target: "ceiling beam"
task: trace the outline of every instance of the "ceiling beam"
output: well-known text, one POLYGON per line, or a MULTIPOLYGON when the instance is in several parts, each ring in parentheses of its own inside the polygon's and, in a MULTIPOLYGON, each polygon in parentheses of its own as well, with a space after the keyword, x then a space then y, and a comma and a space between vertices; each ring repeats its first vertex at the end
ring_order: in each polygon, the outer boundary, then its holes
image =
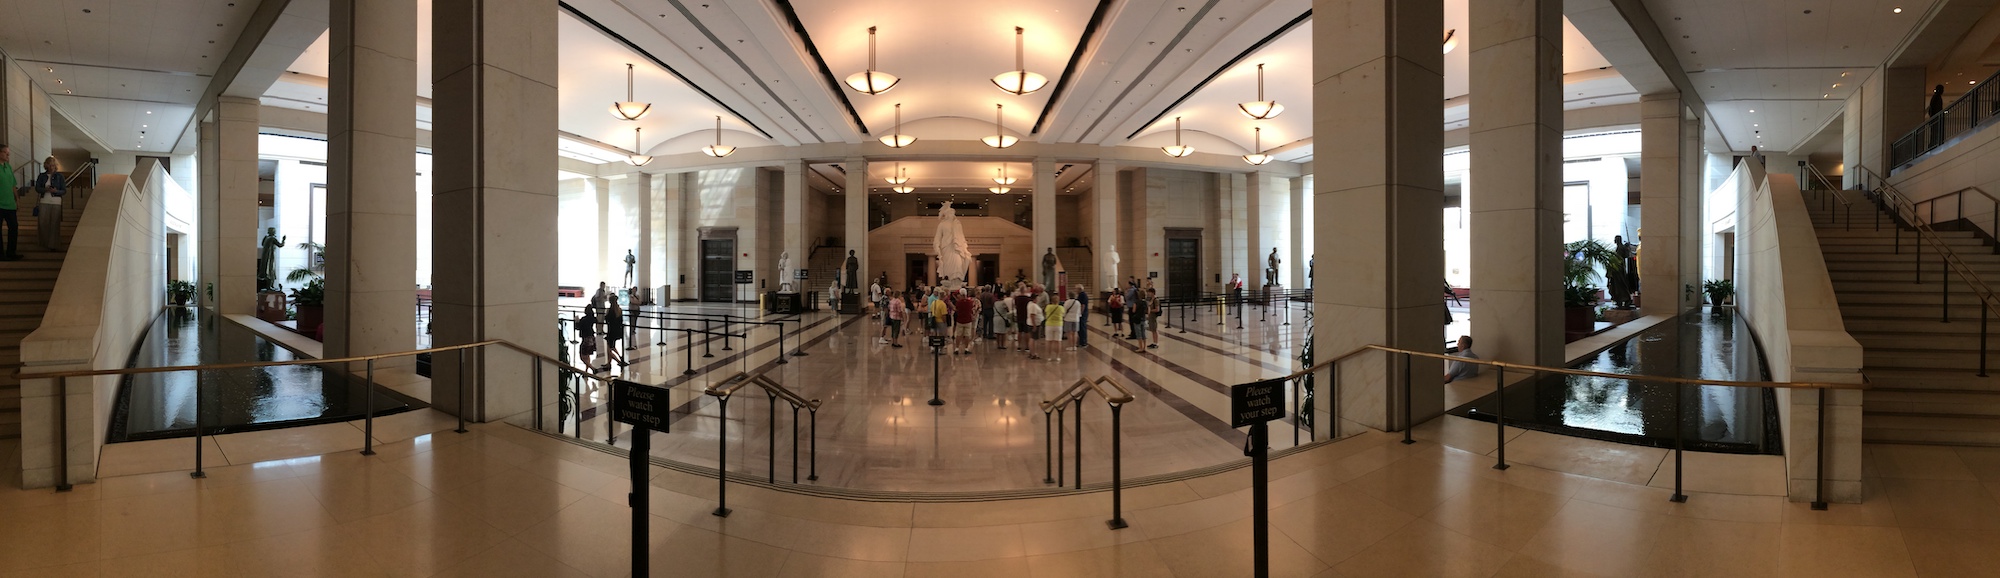
POLYGON ((1702 112, 1704 123, 1715 127, 1719 142, 1727 149, 1731 149, 1713 117, 1664 35, 1641 0, 1564 0, 1564 15, 1641 95, 1678 94, 1684 107, 1702 112))
MULTIPOLYGON (((214 109, 219 98, 231 87, 263 43, 265 38, 292 4, 293 0, 262 0, 254 11, 237 40, 218 67, 209 84, 203 91, 179 138, 171 150, 180 151, 185 148, 191 152, 194 145, 188 136, 195 133, 188 129, 214 109)), ((322 14, 326 15, 325 0, 299 0, 300 4, 317 3, 322 9, 322 14)))

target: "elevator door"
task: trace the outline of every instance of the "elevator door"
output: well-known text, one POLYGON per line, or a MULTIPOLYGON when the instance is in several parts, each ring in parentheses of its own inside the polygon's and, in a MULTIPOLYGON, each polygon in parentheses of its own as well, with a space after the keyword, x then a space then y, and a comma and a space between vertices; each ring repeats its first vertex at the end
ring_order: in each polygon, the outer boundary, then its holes
POLYGON ((1167 245, 1166 266, 1166 296, 1179 299, 1197 297, 1199 292, 1200 256, 1200 238, 1189 238, 1175 239, 1171 238, 1166 240, 1167 245))
POLYGON ((734 239, 703 239, 701 243, 702 258, 701 277, 701 302, 729 302, 733 300, 735 288, 733 278, 735 259, 734 239))

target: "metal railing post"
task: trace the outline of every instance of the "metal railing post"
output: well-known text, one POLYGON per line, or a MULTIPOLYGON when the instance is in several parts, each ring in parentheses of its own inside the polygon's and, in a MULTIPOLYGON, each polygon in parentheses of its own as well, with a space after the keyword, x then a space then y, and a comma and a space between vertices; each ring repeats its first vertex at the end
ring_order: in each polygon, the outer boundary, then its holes
POLYGON ((731 343, 732 333, 731 326, 732 322, 732 318, 726 317, 723 319, 724 325, 724 344, 723 351, 733 351, 732 342, 731 343))
POLYGON ((457 399, 456 403, 457 409, 457 426, 454 433, 466 433, 465 421, 466 405, 465 376, 467 372, 465 348, 457 349, 457 399))
MULTIPOLYGON (((685 329, 686 334, 689 341, 688 345, 684 349, 686 365, 686 369, 683 371, 683 375, 694 375, 698 373, 694 368, 692 349, 694 342, 694 334, 692 329, 685 329)), ((705 350, 707 345, 704 345, 705 350)))
MULTIPOLYGON (((807 478, 808 481, 815 481, 819 479, 816 473, 816 442, 817 438, 816 415, 817 410, 815 406, 809 406, 808 411, 810 423, 809 474, 807 478)), ((817 403, 816 399, 813 403, 817 403)))
POLYGON ((1129 527, 1122 516, 1122 427, 1121 418, 1122 404, 1111 404, 1110 408, 1112 419, 1113 436, 1112 441, 1113 458, 1112 469, 1112 518, 1106 523, 1112 531, 1129 527))
POLYGON ((788 364, 787 354, 784 345, 785 330, 781 322, 778 326, 777 353, 776 364, 788 364))
POLYGON ((1813 510, 1827 510, 1827 503, 1824 498, 1826 447, 1825 443, 1827 414, 1826 409, 1826 397, 1829 392, 1825 389, 1820 389, 1817 394, 1816 441, 1816 448, 1815 496, 1810 505, 1813 510))
MULTIPOLYGON (((1505 366, 1496 367, 1496 399, 1497 409, 1495 414, 1497 451, 1497 462, 1492 469, 1505 470, 1511 467, 1506 463, 1505 448, 1505 428, 1504 424, 1505 414, 1505 366)), ((1532 371, 1530 379, 1533 379, 1532 371)))
POLYGON ((1684 463, 1683 458, 1684 447, 1683 397, 1685 384, 1675 382, 1673 418, 1674 422, 1674 459, 1675 463, 1674 492, 1670 498, 1671 502, 1682 503, 1686 502, 1688 498, 1683 492, 1684 463))
MULTIPOLYGON (((1950 323, 1951 319, 1949 313, 1949 291, 1951 283, 1948 275, 1942 275, 1940 280, 1941 296, 1941 323, 1950 323)), ((1940 257, 1941 273, 1949 273, 1948 265, 1946 262, 1944 251, 1940 251, 1939 255, 1940 257)))
POLYGON ((202 371, 198 369, 195 372, 194 412, 195 416, 194 420, 195 460, 195 469, 189 476, 196 479, 205 478, 205 472, 203 468, 203 454, 202 439, 203 435, 202 420, 202 386, 203 382, 202 371))
POLYGON ((370 359, 366 362, 365 379, 363 390, 365 412, 364 417, 364 448, 360 455, 371 456, 376 454, 372 448, 373 444, 372 429, 375 410, 373 386, 374 360, 370 359))
MULTIPOLYGON (((710 358, 714 357, 710 348, 712 341, 712 328, 710 320, 703 318, 704 327, 703 332, 704 338, 703 343, 704 351, 703 358, 710 358)), ((692 341, 692 332, 689 337, 692 341)))
POLYGON ((1045 438, 1045 484, 1056 484, 1053 474, 1053 457, 1054 453, 1053 446, 1053 438, 1054 434, 1052 424, 1054 420, 1051 413, 1044 408, 1045 438))
POLYGON ((1074 438, 1075 447, 1074 458, 1075 462, 1074 483, 1074 489, 1081 489, 1082 481, 1083 461, 1082 408, 1083 395, 1079 394, 1074 399, 1074 409, 1073 414, 1076 431, 1074 438))
POLYGON ((768 470, 767 477, 769 483, 775 484, 775 404, 777 397, 776 392, 767 390, 769 401, 767 408, 767 458, 768 470))
POLYGON ((67 398, 68 394, 67 377, 57 377, 56 401, 58 428, 57 462, 57 492, 68 492, 74 488, 69 479, 69 461, 68 457, 69 427, 69 417, 67 409, 67 398))
POLYGON ((721 396, 719 406, 719 428, 718 439, 719 455, 717 468, 718 472, 718 506, 711 514, 718 517, 726 517, 732 512, 726 505, 726 493, 727 483, 726 479, 727 459, 727 408, 730 396, 721 396))
POLYGON ((542 359, 538 356, 530 356, 533 375, 534 406, 533 417, 535 431, 542 431, 543 417, 543 390, 542 359))
POLYGON ((1059 401, 1055 406, 1055 433, 1056 437, 1055 446, 1055 463, 1056 467, 1055 478, 1055 485, 1059 488, 1063 485, 1066 478, 1064 469, 1065 465, 1064 454, 1065 450, 1064 433, 1061 422, 1067 413, 1067 403, 1059 401))
POLYGON ((1412 389, 1411 354, 1405 353, 1403 388, 1403 418, 1404 438, 1401 443, 1407 445, 1415 443, 1412 436, 1414 426, 1412 404, 1412 389))
POLYGON ((1980 316, 1979 353, 1979 371, 1977 375, 1981 377, 1987 377, 1988 335, 1987 330, 1989 311, 1985 298, 1983 296, 1980 300, 1980 316))
MULTIPOLYGON (((799 409, 798 405, 792 404, 793 431, 793 437, 791 441, 792 455, 792 483, 796 484, 799 482, 798 475, 799 455, 798 453, 797 440, 799 432, 799 421, 797 418, 799 409)), ((782 348, 780 352, 782 355, 782 348)))

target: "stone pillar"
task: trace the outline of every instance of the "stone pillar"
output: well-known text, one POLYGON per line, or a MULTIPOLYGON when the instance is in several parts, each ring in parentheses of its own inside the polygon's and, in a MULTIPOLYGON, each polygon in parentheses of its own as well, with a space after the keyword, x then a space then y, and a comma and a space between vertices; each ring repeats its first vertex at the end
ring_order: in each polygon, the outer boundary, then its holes
MULTIPOLYGON (((806 166, 802 160, 790 160, 783 165, 782 235, 783 239, 780 250, 789 253, 791 270, 802 270, 807 268, 810 257, 808 250, 808 217, 805 213, 808 193, 806 166)), ((771 290, 777 290, 787 283, 793 283, 796 290, 805 291, 793 280, 794 274, 789 270, 781 270, 774 273, 780 277, 771 286, 771 290)))
POLYGON ((631 181, 631 205, 636 217, 637 225, 634 246, 634 287, 635 303, 642 303, 652 297, 652 288, 656 286, 654 282, 655 269, 652 264, 657 249, 655 235, 658 228, 657 218, 658 210, 654 198, 651 173, 634 173, 627 178, 631 181))
POLYGON ((1290 207, 1289 213, 1291 218, 1289 240, 1289 251, 1294 256, 1287 266, 1290 272, 1291 283, 1294 289, 1305 289, 1313 286, 1307 278, 1308 262, 1314 257, 1313 248, 1306 245, 1304 232, 1308 224, 1305 208, 1306 191, 1304 185, 1305 177, 1293 177, 1281 181, 1284 186, 1289 189, 1290 207))
MULTIPOLYGON (((415 115, 417 36, 415 0, 335 0, 331 5, 328 106, 327 228, 325 354, 334 357, 404 351, 415 347, 416 200, 415 195, 415 115)), ((389 365, 412 365, 412 358, 384 360, 389 365)))
MULTIPOLYGON (((868 244, 868 210, 867 203, 869 163, 866 158, 848 158, 845 164, 846 174, 846 185, 843 191, 845 210, 844 219, 845 223, 844 242, 847 247, 859 261, 859 279, 869 279, 873 277, 870 266, 868 244)), ((857 279, 846 282, 855 287, 865 287, 866 283, 857 279)), ((843 253, 841 267, 844 275, 845 268, 843 253)))
MULTIPOLYGON (((1470 205, 1472 315, 1481 321, 1474 324, 1475 349, 1490 359, 1558 367, 1565 363, 1561 249, 1563 213, 1562 197, 1561 4, 1559 0, 1524 0, 1517 2, 1475 2, 1471 8, 1471 91, 1479 97, 1471 116, 1471 170, 1482 182, 1481 194, 1470 205)), ((1443 267, 1431 271, 1431 300, 1440 300, 1443 267)))
POLYGON ((258 230, 258 151, 259 105, 258 100, 236 97, 220 97, 216 112, 217 189, 216 194, 217 226, 215 230, 218 313, 253 315, 258 281, 257 262, 262 231, 258 230))
MULTIPOLYGON (((557 157, 550 153, 557 144, 557 7, 552 0, 436 0, 433 11, 455 17, 435 19, 433 31, 436 170, 434 232, 437 344, 447 346, 501 338, 545 355, 556 354, 556 307, 557 157)), ((527 360, 517 353, 490 348, 467 357, 473 366, 460 368, 452 354, 434 361, 433 407, 453 414, 461 401, 453 385, 462 371, 468 374, 467 418, 484 421, 517 415, 530 409, 532 402, 527 360)), ((544 400, 553 404, 553 371, 544 375, 544 400)))
MULTIPOLYGON (((622 252, 614 249, 610 242, 610 231, 615 222, 612 217, 613 207, 613 197, 610 180, 596 178, 584 179, 590 194, 594 195, 597 212, 597 237, 595 241, 597 280, 608 283, 614 280, 622 282, 622 252)), ((595 291, 595 286, 586 286, 587 295, 595 291)), ((612 285, 614 293, 617 285, 612 285)))
POLYGON ((215 290, 220 281, 220 255, 219 251, 220 217, 220 180, 219 125, 213 120, 215 113, 211 112, 198 126, 198 171, 200 175, 197 188, 199 213, 198 272, 197 296, 202 306, 214 311, 220 308, 215 290))
POLYGON ((1266 278, 1267 260, 1272 250, 1277 248, 1281 261, 1278 283, 1289 287, 1292 283, 1289 275, 1290 265, 1299 258, 1295 251, 1290 251, 1292 243, 1286 231, 1295 219, 1302 219, 1296 213, 1297 207, 1290 204, 1291 190, 1278 177, 1262 172, 1250 174, 1248 191, 1249 235, 1248 257, 1243 270, 1245 286, 1252 290, 1262 289, 1268 282, 1266 278))
POLYGON ((1219 226, 1217 235, 1221 257, 1219 274, 1224 285, 1232 274, 1241 274, 1245 268, 1250 251, 1248 226, 1249 218, 1246 199, 1251 182, 1257 178, 1255 173, 1249 174, 1232 173, 1219 175, 1222 186, 1219 192, 1217 213, 1219 226))
POLYGON ((686 279, 692 274, 687 267, 692 261, 686 253, 690 237, 695 231, 686 225, 684 188, 685 180, 683 173, 667 173, 654 177, 656 192, 662 199, 664 225, 662 229, 664 238, 664 277, 660 284, 671 287, 669 295, 661 299, 662 304, 666 303, 668 299, 692 298, 699 294, 688 288, 686 279))
MULTIPOLYGON (((1316 141, 1331 147, 1315 155, 1315 251, 1329 255, 1326 271, 1338 271, 1314 292, 1315 319, 1314 346, 1321 361, 1371 343, 1429 352, 1441 351, 1444 312, 1438 284, 1442 265, 1443 135, 1437 124, 1442 116, 1443 58, 1436 41, 1443 26, 1442 5, 1434 2, 1394 3, 1384 1, 1314 0, 1313 59, 1316 141)), ((1339 364, 1339 426, 1344 433, 1356 433, 1353 423, 1383 431, 1409 426, 1403 415, 1404 360, 1380 353, 1364 353, 1339 364)), ((1420 422, 1443 412, 1440 362, 1417 358, 1412 364, 1412 417, 1420 422)), ((1329 404, 1321 400, 1319 422, 1326 423, 1329 404)), ((1317 383, 1329 388, 1330 376, 1322 374, 1317 383)))
POLYGON ((1100 286, 1106 290, 1119 290, 1124 277, 1119 270, 1121 264, 1113 262, 1112 255, 1114 247, 1120 263, 1133 258, 1132 247, 1115 247, 1119 238, 1118 224, 1121 220, 1118 201, 1118 164, 1113 160, 1098 160, 1095 172, 1096 179, 1093 190, 1093 201, 1096 207, 1092 234, 1094 242, 1106 245, 1108 249, 1101 252, 1094 252, 1099 260, 1099 269, 1105 272, 1100 286))
POLYGON ((1032 163, 1033 189, 1031 198, 1034 248, 1030 262, 1034 282, 1047 284, 1053 291, 1054 280, 1041 278, 1041 260, 1044 254, 1056 246, 1056 162, 1051 158, 1037 158, 1032 163))
POLYGON ((1641 96, 1641 171, 1640 188, 1641 210, 1640 266, 1641 314, 1675 314, 1684 308, 1688 299, 1681 287, 1683 235, 1699 224, 1684 221, 1681 152, 1684 142, 1681 101, 1677 94, 1641 96))

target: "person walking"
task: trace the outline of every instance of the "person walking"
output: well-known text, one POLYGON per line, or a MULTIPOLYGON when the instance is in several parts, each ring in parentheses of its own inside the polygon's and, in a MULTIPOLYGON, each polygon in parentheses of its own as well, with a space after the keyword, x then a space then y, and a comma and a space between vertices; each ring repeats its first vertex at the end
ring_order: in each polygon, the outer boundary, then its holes
POLYGON ((1147 326, 1150 331, 1150 343, 1146 346, 1150 349, 1158 349, 1159 336, 1161 332, 1158 324, 1162 308, 1154 288, 1146 289, 1147 310, 1146 314, 1147 326))
POLYGON ((622 352, 618 347, 618 343, 624 336, 625 326, 622 312, 617 302, 613 300, 607 304, 605 315, 606 328, 604 332, 604 337, 606 341, 606 356, 612 362, 616 362, 621 368, 628 365, 622 352))
POLYGON ((62 198, 66 192, 66 184, 56 157, 50 156, 44 162, 44 172, 36 177, 33 187, 35 191, 40 194, 40 199, 35 209, 38 217, 38 234, 41 246, 48 251, 61 251, 61 229, 63 222, 63 209, 62 198))
POLYGON ((883 287, 881 282, 878 280, 870 283, 869 292, 869 304, 874 310, 871 314, 871 319, 880 319, 883 306, 882 295, 883 297, 883 287))
POLYGON ((595 324, 595 309, 586 305, 585 311, 574 321, 579 343, 580 364, 586 368, 594 367, 592 360, 596 351, 595 324))
POLYGON ((887 321, 888 338, 886 342, 893 348, 902 348, 900 341, 902 326, 907 308, 900 292, 891 292, 885 314, 887 321))
POLYGON ((1055 297, 1045 293, 1043 300, 1043 313, 1045 333, 1044 341, 1049 352, 1047 358, 1051 361, 1060 361, 1060 353, 1063 349, 1065 341, 1065 332, 1066 320, 1068 316, 1063 305, 1058 303, 1055 297))
POLYGON ((955 352, 965 354, 971 354, 975 328, 981 310, 979 302, 966 293, 958 291, 954 311, 953 335, 955 339, 955 352))
POLYGON ((18 243, 19 227, 17 212, 17 199, 22 182, 16 178, 16 170, 11 161, 11 151, 8 145, 0 144, 0 189, 5 189, 0 194, 0 227, 5 229, 4 235, 0 235, 0 261, 9 261, 22 259, 18 243))
POLYGON ((994 288, 987 286, 982 286, 979 293, 980 311, 980 322, 979 335, 984 339, 990 340, 996 338, 995 324, 995 301, 994 288))
POLYGON ((1084 321, 1082 314, 1083 306, 1080 300, 1084 293, 1079 289, 1072 297, 1062 303, 1061 307, 1064 332, 1060 337, 1065 345, 1064 350, 1078 350, 1082 345, 1082 336, 1085 332, 1084 321), (1077 345, 1069 345, 1072 331, 1076 334, 1077 345))

